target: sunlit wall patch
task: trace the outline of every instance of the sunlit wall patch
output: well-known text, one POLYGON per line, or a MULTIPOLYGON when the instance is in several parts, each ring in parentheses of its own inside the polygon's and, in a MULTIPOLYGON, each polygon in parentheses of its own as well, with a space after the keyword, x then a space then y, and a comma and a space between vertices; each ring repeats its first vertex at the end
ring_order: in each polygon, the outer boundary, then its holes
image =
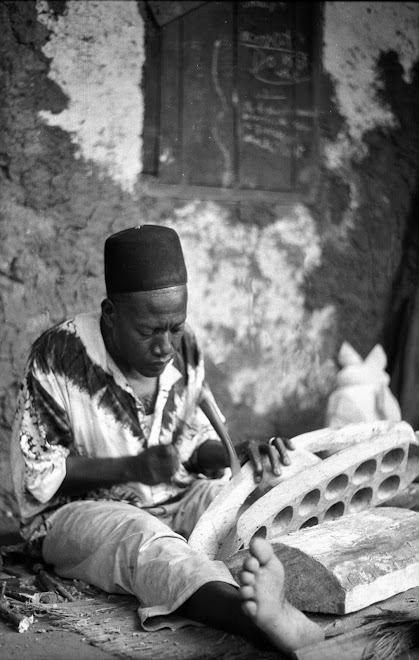
POLYGON ((49 77, 60 86, 69 99, 68 108, 57 114, 42 109, 39 114, 46 123, 52 126, 58 126, 69 133, 78 150, 76 155, 96 165, 103 174, 110 175, 124 190, 132 193, 139 174, 142 168, 141 157, 143 117, 143 98, 140 86, 144 59, 144 26, 136 3, 131 0, 68 0, 64 14, 56 15, 50 9, 46 0, 37 0, 38 19, 50 32, 50 37, 42 50, 51 61, 49 77))
POLYGON ((339 112, 346 119, 347 131, 342 133, 338 141, 327 146, 326 155, 330 168, 338 167, 342 159, 347 159, 353 155, 365 156, 365 147, 362 141, 364 133, 378 126, 394 126, 395 119, 389 108, 384 106, 377 95, 380 83, 377 77, 376 65, 380 54, 391 50, 397 53, 404 72, 405 81, 409 82, 413 65, 419 56, 419 41, 417 28, 419 16, 419 4, 412 2, 325 2, 323 67, 335 83, 336 97, 339 112))

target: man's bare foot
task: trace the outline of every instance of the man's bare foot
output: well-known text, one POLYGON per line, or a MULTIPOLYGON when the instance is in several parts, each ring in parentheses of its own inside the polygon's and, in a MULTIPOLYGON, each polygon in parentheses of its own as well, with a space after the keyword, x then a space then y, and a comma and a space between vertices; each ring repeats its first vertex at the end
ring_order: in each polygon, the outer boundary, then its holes
POLYGON ((243 601, 242 608, 259 629, 264 632, 276 648, 288 653, 299 648, 322 640, 324 636, 321 628, 288 602, 285 597, 284 590, 284 570, 282 564, 274 554, 272 547, 266 540, 256 537, 250 542, 249 553, 243 564, 243 569, 239 576, 240 584, 240 595, 243 601))

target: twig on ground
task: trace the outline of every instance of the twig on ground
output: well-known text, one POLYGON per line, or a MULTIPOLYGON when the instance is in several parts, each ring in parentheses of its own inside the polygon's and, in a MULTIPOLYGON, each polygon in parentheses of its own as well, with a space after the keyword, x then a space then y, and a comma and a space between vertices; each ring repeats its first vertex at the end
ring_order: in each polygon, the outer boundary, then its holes
POLYGON ((69 601, 73 602, 76 600, 70 592, 49 574, 46 572, 41 564, 38 563, 34 565, 33 570, 44 585, 47 591, 55 591, 65 598, 69 601))
POLYGON ((29 627, 34 621, 33 615, 28 617, 20 614, 14 611, 10 606, 6 597, 6 581, 3 581, 1 585, 0 592, 0 615, 6 620, 12 623, 17 629, 19 633, 27 631, 29 627))

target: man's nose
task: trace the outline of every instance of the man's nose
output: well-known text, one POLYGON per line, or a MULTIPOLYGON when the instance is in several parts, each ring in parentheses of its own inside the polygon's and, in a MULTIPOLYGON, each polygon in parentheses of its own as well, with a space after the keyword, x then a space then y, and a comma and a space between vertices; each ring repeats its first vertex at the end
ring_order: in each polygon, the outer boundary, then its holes
POLYGON ((172 353, 172 347, 170 339, 170 332, 164 332, 159 335, 155 342, 153 346, 153 351, 154 355, 160 356, 162 357, 166 357, 172 353))

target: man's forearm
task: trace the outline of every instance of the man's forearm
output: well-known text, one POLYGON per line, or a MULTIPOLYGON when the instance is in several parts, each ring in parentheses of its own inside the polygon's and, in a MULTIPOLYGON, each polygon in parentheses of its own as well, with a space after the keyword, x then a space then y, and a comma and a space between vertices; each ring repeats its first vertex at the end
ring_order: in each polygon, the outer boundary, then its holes
POLYGON ((68 456, 66 463, 66 476, 62 484, 60 489, 62 493, 67 494, 77 495, 92 489, 111 486, 115 484, 128 482, 134 480, 133 467, 133 458, 128 456, 113 458, 94 458, 79 456, 68 456))
POLYGON ((66 476, 61 486, 61 492, 67 494, 78 495, 89 490, 133 481, 152 486, 163 482, 169 483, 179 467, 179 459, 176 449, 170 445, 159 445, 150 447, 134 456, 127 456, 112 458, 103 458, 76 456, 68 456, 66 463, 66 476))

